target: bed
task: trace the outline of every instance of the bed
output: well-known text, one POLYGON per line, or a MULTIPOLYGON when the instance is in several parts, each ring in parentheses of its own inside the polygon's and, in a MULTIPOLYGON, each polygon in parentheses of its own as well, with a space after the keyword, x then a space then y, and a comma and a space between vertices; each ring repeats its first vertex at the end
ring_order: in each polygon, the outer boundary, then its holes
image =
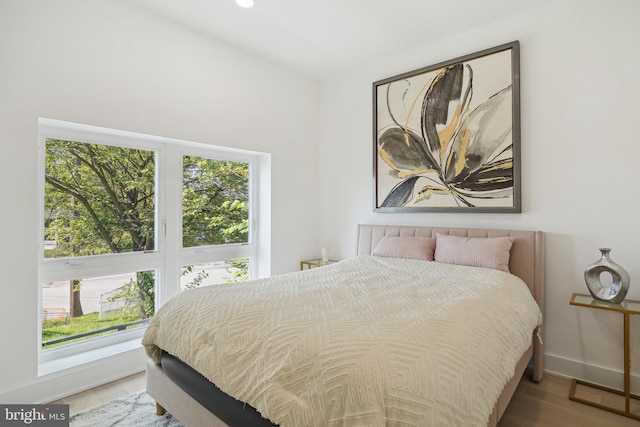
POLYGON ((497 425, 527 367, 536 383, 543 377, 542 319, 544 314, 544 234, 539 231, 372 225, 358 225, 355 256, 329 266, 263 279, 228 290, 197 289, 188 297, 174 298, 158 311, 142 340, 150 359, 147 364, 147 392, 156 400, 158 415, 168 411, 187 426, 420 425, 497 425), (464 264, 482 265, 486 242, 498 242, 501 253, 508 256, 490 268, 470 267, 464 264), (422 247, 432 245, 436 262, 413 257, 418 240, 422 247), (243 299, 241 315, 225 305, 227 296, 232 300, 243 299), (211 314, 219 325, 215 331, 201 322, 211 314), (270 341, 261 343, 258 331, 265 328, 270 341), (507 332, 507 325, 523 324, 519 331, 507 332), (421 282, 427 275, 437 286, 425 286, 421 282), (475 244, 473 257, 462 253, 475 244), (481 275, 483 282, 477 289, 473 281, 481 275), (490 300, 473 308, 481 296, 490 300), (271 290, 281 297, 267 298, 271 290), (457 329, 464 338, 453 338, 457 329))

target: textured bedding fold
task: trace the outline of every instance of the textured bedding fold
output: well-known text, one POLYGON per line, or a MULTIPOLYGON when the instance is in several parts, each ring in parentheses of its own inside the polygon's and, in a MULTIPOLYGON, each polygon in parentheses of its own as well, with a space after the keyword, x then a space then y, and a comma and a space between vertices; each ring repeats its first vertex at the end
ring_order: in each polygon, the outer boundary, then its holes
POLYGON ((157 362, 163 349, 192 366, 228 394, 256 408, 263 416, 282 426, 458 426, 484 426, 503 387, 513 374, 516 363, 531 343, 532 332, 541 321, 540 311, 525 284, 517 277, 501 271, 415 260, 361 256, 323 267, 244 283, 213 286, 181 292, 162 307, 151 322, 143 338, 146 353, 157 362))

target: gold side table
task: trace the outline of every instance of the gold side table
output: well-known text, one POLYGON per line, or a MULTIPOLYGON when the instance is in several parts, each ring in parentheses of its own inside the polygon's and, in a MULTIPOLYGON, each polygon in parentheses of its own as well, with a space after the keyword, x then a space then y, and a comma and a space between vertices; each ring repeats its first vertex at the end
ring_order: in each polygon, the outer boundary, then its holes
POLYGON ((311 269, 309 268, 325 266, 331 264, 338 262, 334 260, 323 261, 322 259, 318 258, 319 259, 305 260, 301 261, 300 264, 300 270, 311 269))
POLYGON ((640 420, 640 415, 635 414, 630 412, 630 399, 640 400, 640 396, 630 392, 630 315, 640 315, 640 301, 626 300, 619 304, 610 303, 593 299, 592 296, 585 294, 573 293, 569 304, 573 305, 595 309, 614 311, 622 313, 624 318, 624 389, 620 390, 611 388, 581 380, 573 379, 569 395, 570 400, 576 401, 585 404, 614 413, 635 419, 640 420), (576 388, 578 384, 623 396, 625 401, 625 409, 623 410, 595 402, 575 396, 576 388))

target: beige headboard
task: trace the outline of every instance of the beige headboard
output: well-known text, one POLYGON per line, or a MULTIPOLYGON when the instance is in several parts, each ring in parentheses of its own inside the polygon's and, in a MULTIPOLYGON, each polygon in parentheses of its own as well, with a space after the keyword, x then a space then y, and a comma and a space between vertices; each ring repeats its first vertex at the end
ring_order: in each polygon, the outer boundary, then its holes
MULTIPOLYGON (((359 224, 357 230, 357 255, 370 255, 383 236, 402 236, 435 237, 436 233, 470 237, 498 237, 509 236, 515 238, 511 249, 509 266, 511 273, 519 277, 526 283, 544 315, 544 274, 545 270, 544 263, 544 232, 538 231, 465 228, 455 228, 415 226, 369 225, 359 224)), ((535 339, 534 350, 534 378, 537 374, 541 379, 543 367, 542 361, 543 357, 542 343, 535 339)))

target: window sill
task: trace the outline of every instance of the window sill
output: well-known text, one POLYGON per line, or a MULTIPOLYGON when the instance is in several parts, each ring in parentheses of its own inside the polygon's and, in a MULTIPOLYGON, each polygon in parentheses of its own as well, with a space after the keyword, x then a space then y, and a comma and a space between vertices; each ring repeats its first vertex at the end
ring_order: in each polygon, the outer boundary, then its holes
POLYGON ((135 338, 130 340, 91 350, 63 357, 58 358, 44 362, 40 362, 38 368, 38 376, 40 377, 57 373, 69 369, 93 363, 112 357, 122 355, 125 353, 136 351, 142 351, 142 346, 139 338, 135 338))

